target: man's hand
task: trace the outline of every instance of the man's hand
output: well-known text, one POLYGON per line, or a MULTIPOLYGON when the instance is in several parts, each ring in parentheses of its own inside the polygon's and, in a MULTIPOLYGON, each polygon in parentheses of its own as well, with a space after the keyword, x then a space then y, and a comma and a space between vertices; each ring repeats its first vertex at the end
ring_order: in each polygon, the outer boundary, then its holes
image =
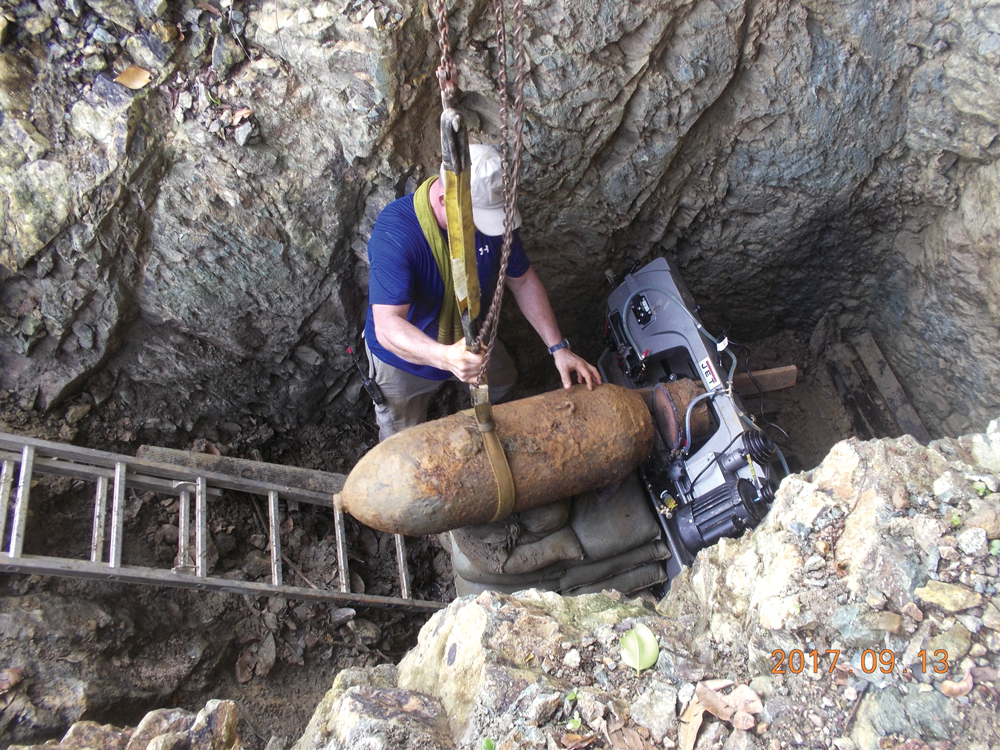
POLYGON ((557 350, 553 355, 555 364, 560 374, 562 382, 564 388, 570 388, 572 384, 571 373, 576 372, 579 383, 586 383, 588 390, 592 390, 594 385, 601 385, 602 381, 598 370, 568 348, 557 350))
POLYGON ((463 383, 474 384, 478 378, 484 357, 483 353, 475 354, 467 350, 464 339, 444 348, 443 356, 444 368, 449 371, 463 383))
MULTIPOLYGON (((519 307, 546 346, 551 346, 550 342, 559 341, 563 338, 544 287, 534 270, 530 268, 520 277, 507 277, 506 283, 514 295, 519 307)), ((569 389, 572 385, 571 373, 576 372, 578 381, 586 384, 590 391, 595 384, 599 385, 603 382, 597 369, 567 348, 557 350, 553 355, 564 387, 569 389)))

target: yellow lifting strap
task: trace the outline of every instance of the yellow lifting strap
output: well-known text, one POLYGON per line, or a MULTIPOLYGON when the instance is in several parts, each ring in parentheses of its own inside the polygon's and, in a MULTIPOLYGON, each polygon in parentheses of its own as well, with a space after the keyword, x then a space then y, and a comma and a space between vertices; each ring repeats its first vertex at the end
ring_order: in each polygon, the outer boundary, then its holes
POLYGON ((460 114, 455 109, 446 109, 442 115, 441 121, 442 137, 442 172, 450 256, 455 294, 467 342, 471 343, 476 337, 471 325, 480 314, 480 289, 476 259, 475 236, 471 195, 471 171, 467 132, 460 114))
MULTIPOLYGON (((442 173, 453 284, 467 346, 471 347, 476 337, 475 325, 480 311, 480 289, 477 264, 471 194, 471 163, 467 131, 460 113, 452 108, 446 108, 441 115, 442 173)), ((491 521, 495 521, 512 514, 514 503, 514 484, 509 465, 495 428, 485 373, 477 385, 470 386, 473 409, 497 485, 498 497, 497 509, 491 521)))

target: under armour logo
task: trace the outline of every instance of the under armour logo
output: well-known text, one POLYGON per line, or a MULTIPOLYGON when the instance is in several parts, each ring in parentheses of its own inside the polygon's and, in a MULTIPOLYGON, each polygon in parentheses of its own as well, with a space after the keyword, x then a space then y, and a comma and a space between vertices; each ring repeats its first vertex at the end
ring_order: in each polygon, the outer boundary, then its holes
POLYGON ((487 255, 490 251, 489 245, 478 248, 478 252, 480 256, 482 256, 487 255))

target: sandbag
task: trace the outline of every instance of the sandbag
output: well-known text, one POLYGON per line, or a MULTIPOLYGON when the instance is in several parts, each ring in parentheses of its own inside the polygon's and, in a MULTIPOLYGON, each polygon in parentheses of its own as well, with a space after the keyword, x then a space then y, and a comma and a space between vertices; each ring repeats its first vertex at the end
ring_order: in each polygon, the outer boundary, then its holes
POLYGON ((670 551, 665 542, 658 539, 608 559, 582 564, 567 568, 560 578, 560 590, 570 591, 581 586, 606 580, 651 562, 664 561, 670 557, 670 551))
POLYGON ((633 472, 624 478, 618 486, 584 493, 573 499, 570 517, 570 524, 579 539, 588 560, 602 560, 622 553, 658 538, 660 534, 660 526, 652 510, 648 495, 637 474, 633 472))
POLYGON ((503 568, 504 574, 515 575, 537 571, 555 563, 584 559, 584 553, 574 532, 568 525, 564 527, 540 540, 530 543, 517 545, 511 552, 503 568))
MULTIPOLYGON (((640 395, 631 390, 607 384, 589 390, 582 385, 496 406, 493 410, 496 431, 508 460, 515 487, 514 512, 532 508, 618 481, 627 475, 647 457, 653 441, 652 417, 640 395)), ((335 497, 336 505, 364 524, 381 531, 409 535, 424 535, 497 520, 499 492, 475 417, 463 413, 408 428, 375 446, 352 470, 341 493, 335 497)))
POLYGON ((563 594, 578 595, 593 593, 598 593, 605 590, 616 590, 628 595, 667 581, 668 577, 665 564, 661 562, 654 562, 601 581, 592 583, 569 590, 562 590, 563 594))
POLYGON ((443 535, 442 542, 445 549, 451 552, 453 573, 469 582, 478 583, 504 591, 511 587, 517 590, 525 588, 542 587, 557 591, 566 591, 576 587, 608 579, 651 562, 664 561, 670 558, 669 547, 660 540, 654 540, 615 557, 600 561, 575 560, 559 561, 545 568, 517 575, 491 573, 475 566, 455 543, 447 535, 443 535))
MULTIPOLYGON (((557 586, 560 575, 563 571, 563 563, 557 563, 543 570, 517 575, 506 575, 502 573, 492 573, 481 569, 474 565, 454 541, 451 534, 444 534, 444 538, 448 542, 442 546, 451 553, 453 572, 457 578, 461 577, 470 582, 489 584, 515 585, 519 589, 537 587, 547 580, 552 580, 557 586)), ((498 588, 494 590, 507 590, 498 588)))
POLYGON ((566 526, 570 511, 570 500, 566 499, 513 514, 502 521, 465 527, 450 532, 454 541, 476 569, 493 573, 518 573, 539 569, 561 560, 580 559, 584 554, 573 531, 560 536, 554 533, 566 526), (518 548, 537 542, 545 538, 547 544, 518 552, 518 548))
POLYGON ((496 575, 519 575, 539 570, 559 562, 583 559, 584 553, 576 536, 569 526, 565 527, 535 542, 515 544, 507 553, 497 548, 485 548, 462 533, 466 530, 456 530, 451 533, 455 544, 469 562, 471 568, 496 575))
POLYGON ((517 522, 520 526, 519 543, 530 543, 541 539, 557 531, 567 524, 570 516, 571 498, 566 498, 562 500, 522 511, 516 514, 517 522))
POLYGON ((485 591, 496 591, 510 594, 529 589, 536 589, 561 593, 565 595, 581 595, 591 593, 599 593, 606 590, 616 590, 629 595, 658 584, 664 583, 669 579, 664 562, 654 562, 601 581, 592 583, 569 590, 563 588, 559 579, 546 579, 531 583, 483 583, 466 580, 459 575, 455 575, 456 596, 460 597, 480 594, 485 591))
POLYGON ((530 589, 559 592, 558 579, 550 581, 542 581, 532 584, 504 584, 482 583, 465 580, 456 574, 455 579, 456 597, 472 596, 477 596, 485 591, 493 591, 510 594, 530 589))

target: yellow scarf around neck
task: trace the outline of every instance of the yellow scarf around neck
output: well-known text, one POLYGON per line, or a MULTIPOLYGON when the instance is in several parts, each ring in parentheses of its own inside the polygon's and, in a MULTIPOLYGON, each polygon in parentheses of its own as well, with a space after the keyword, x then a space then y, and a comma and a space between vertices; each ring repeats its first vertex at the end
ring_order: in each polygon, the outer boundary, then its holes
POLYGON ((414 204, 418 220, 430 247, 444 284, 444 293, 439 320, 437 342, 449 345, 463 338, 464 335, 455 295, 450 256, 447 242, 439 226, 431 204, 429 195, 431 186, 439 177, 433 176, 421 184, 414 195, 414 204))

